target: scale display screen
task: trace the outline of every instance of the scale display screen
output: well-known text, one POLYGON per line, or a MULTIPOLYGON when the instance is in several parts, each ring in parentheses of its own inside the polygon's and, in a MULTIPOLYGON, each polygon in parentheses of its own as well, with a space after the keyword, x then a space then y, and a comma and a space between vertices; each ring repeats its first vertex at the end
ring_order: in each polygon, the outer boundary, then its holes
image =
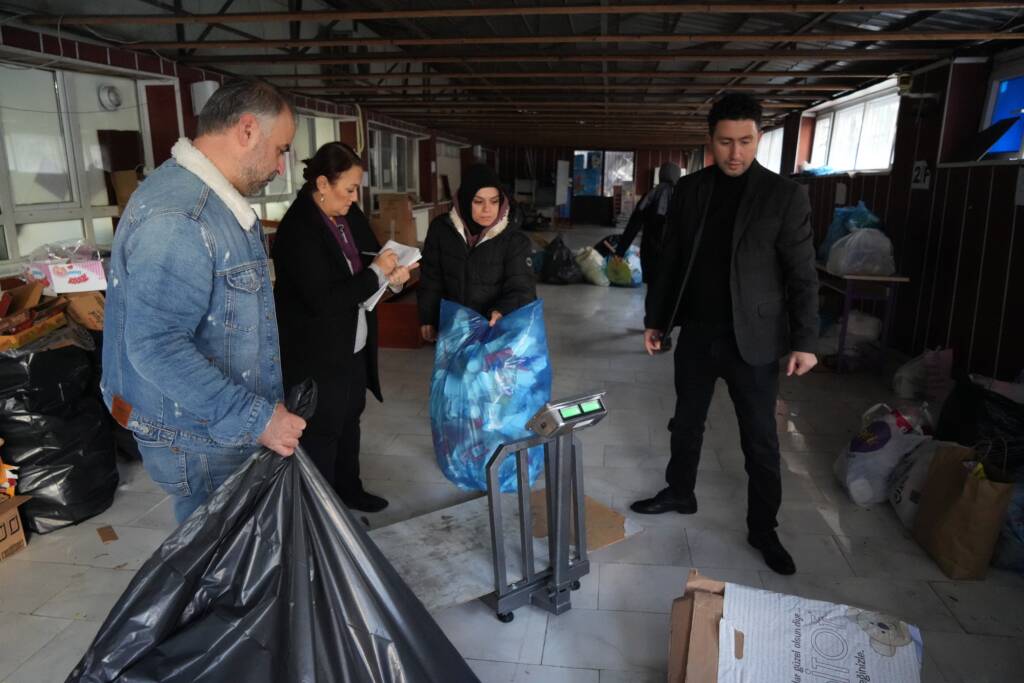
POLYGON ((526 427, 540 436, 552 437, 594 425, 606 416, 607 410, 603 400, 603 391, 546 403, 528 422, 526 427))
POLYGON ((570 419, 591 413, 603 410, 603 404, 598 400, 590 400, 574 405, 566 406, 558 410, 560 416, 565 420, 570 419))

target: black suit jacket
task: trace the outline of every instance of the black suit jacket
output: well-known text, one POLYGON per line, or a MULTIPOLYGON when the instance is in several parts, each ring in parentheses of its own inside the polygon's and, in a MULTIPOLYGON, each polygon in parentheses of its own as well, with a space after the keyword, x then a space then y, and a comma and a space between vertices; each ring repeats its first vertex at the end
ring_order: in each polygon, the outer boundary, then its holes
MULTIPOLYGON (((310 376, 321 385, 344 382, 355 360, 354 349, 359 304, 371 296, 378 288, 378 275, 368 267, 374 257, 361 254, 365 268, 356 275, 352 274, 337 241, 331 234, 312 198, 301 191, 279 224, 272 251, 276 277, 275 294, 282 358, 283 375, 286 388, 310 376)), ((376 312, 367 312, 368 333, 366 345, 367 387, 378 400, 382 400, 378 369, 376 312)), ((380 247, 358 205, 353 204, 346 218, 360 252, 377 252, 380 247)))
MULTIPOLYGON (((748 364, 759 365, 774 361, 791 351, 815 352, 818 335, 818 285, 811 221, 811 210, 805 186, 766 170, 755 161, 750 168, 746 189, 740 203, 734 228, 730 272, 731 295, 735 333, 741 355, 748 364)), ((664 247, 656 280, 646 296, 645 328, 667 331, 680 324, 679 305, 698 248, 707 206, 711 198, 714 176, 712 167, 681 178, 675 188, 666 221, 664 247)))

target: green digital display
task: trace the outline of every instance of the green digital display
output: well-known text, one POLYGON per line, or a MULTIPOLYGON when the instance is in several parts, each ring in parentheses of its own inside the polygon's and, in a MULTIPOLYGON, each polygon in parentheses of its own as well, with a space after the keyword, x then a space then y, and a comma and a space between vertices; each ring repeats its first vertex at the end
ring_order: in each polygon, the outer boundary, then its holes
POLYGON ((587 401, 580 404, 580 408, 583 413, 589 413, 599 411, 603 409, 602 403, 598 400, 590 400, 592 401, 587 401))
POLYGON ((571 406, 559 409, 560 416, 564 419, 570 419, 577 416, 581 415, 583 411, 581 410, 580 406, 571 406))

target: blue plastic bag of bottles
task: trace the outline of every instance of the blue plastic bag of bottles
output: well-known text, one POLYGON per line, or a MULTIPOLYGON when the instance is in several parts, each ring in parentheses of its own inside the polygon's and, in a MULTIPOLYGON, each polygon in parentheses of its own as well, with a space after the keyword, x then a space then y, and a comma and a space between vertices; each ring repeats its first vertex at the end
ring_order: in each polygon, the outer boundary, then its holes
MULTIPOLYGON (((447 478, 461 488, 469 490, 487 490, 486 464, 498 446, 532 436, 525 424, 550 398, 551 376, 542 300, 537 300, 506 315, 490 328, 487 319, 470 309, 443 299, 431 386, 430 411, 433 441, 438 464, 447 478)), ((499 479, 501 492, 517 491, 516 458, 508 457, 499 468, 499 479)), ((543 448, 535 447, 529 451, 529 482, 533 485, 543 468, 543 448)))

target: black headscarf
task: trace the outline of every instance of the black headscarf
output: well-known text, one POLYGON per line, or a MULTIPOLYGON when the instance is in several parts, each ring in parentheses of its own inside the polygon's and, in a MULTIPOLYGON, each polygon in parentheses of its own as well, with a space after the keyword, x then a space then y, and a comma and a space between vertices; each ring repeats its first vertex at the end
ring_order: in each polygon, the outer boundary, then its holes
POLYGON ((502 205, 507 204, 508 198, 501 186, 500 180, 496 172, 486 164, 476 163, 465 170, 462 176, 460 187, 457 192, 458 212, 467 228, 472 235, 477 235, 487 227, 477 224, 472 217, 472 201, 481 188, 494 187, 499 190, 502 205))

